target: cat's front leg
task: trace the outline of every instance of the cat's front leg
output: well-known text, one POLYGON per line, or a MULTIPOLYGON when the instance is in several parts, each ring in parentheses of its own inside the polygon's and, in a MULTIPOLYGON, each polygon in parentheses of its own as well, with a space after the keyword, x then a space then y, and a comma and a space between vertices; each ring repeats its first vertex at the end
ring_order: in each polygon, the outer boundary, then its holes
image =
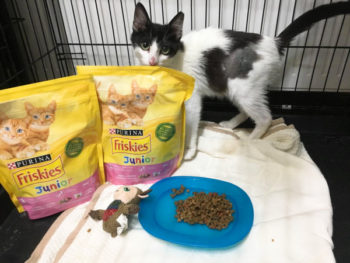
POLYGON ((191 98, 185 103, 186 111, 186 135, 185 152, 184 159, 187 160, 193 159, 195 155, 197 150, 198 130, 202 105, 202 98, 200 94, 197 92, 195 90, 191 98))
POLYGON ((33 146, 29 146, 23 149, 24 150, 19 151, 15 154, 16 158, 20 159, 32 157, 35 153, 35 150, 33 146))
POLYGON ((142 119, 138 118, 134 119, 132 119, 132 124, 136 126, 143 126, 144 124, 142 119))
POLYGON ((35 141, 31 141, 32 146, 33 146, 35 151, 45 151, 49 150, 49 146, 45 141, 39 140, 33 140, 35 141))
POLYGON ((0 160, 8 160, 14 158, 14 156, 10 153, 4 150, 0 150, 0 160))
POLYGON ((107 125, 115 125, 115 123, 113 119, 114 118, 107 117, 109 118, 105 117, 107 118, 103 118, 103 123, 107 125))
POLYGON ((130 119, 125 119, 125 120, 117 122, 117 126, 123 129, 126 129, 131 127, 132 125, 132 120, 130 119))

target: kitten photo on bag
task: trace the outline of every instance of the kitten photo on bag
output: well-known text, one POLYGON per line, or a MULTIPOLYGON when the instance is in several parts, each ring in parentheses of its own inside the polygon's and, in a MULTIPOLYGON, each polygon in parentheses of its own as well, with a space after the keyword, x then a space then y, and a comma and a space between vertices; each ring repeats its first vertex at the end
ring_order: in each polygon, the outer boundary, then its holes
POLYGON ((27 113, 27 116, 23 118, 9 118, 4 114, 2 114, 2 119, 0 119, 0 160, 7 160, 15 158, 21 158, 32 157, 36 152, 49 150, 49 147, 46 141, 48 140, 50 125, 54 122, 55 118, 56 102, 52 101, 47 107, 35 107, 29 102, 24 102, 24 107, 27 113))
POLYGON ((187 151, 184 159, 192 159, 196 152, 197 136, 203 97, 227 98, 239 109, 239 114, 229 120, 219 124, 232 130, 250 117, 255 123, 255 127, 250 135, 250 139, 257 139, 264 135, 270 124, 272 119, 266 96, 267 86, 271 84, 280 71, 284 50, 297 35, 307 30, 316 22, 337 15, 350 13, 350 2, 339 2, 320 6, 303 14, 288 26, 276 37, 263 36, 259 34, 212 28, 193 31, 182 37, 182 31, 184 19, 184 15, 181 11, 167 24, 163 25, 152 23, 143 5, 139 2, 135 8, 131 39, 137 61, 140 65, 161 66, 172 68, 183 72, 195 78, 195 86, 192 97, 186 103, 186 143, 187 151))
MULTIPOLYGON (((153 103, 156 94, 157 88, 156 84, 152 85, 149 89, 140 87, 136 80, 133 80, 131 86, 132 91, 130 94, 124 95, 118 93, 115 85, 111 84, 108 89, 107 99, 104 101, 100 98, 101 109, 102 113, 102 119, 105 124, 110 125, 115 125, 119 127, 124 129, 129 128, 134 125, 137 126, 143 126, 143 119, 147 111, 148 106, 153 103)), ((98 89, 101 85, 100 81, 97 85, 98 89)))

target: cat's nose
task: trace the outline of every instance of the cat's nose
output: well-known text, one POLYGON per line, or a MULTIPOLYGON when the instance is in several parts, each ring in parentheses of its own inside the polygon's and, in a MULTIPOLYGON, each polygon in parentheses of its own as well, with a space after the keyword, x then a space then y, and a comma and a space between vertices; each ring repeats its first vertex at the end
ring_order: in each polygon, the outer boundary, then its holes
POLYGON ((152 67, 153 66, 157 65, 157 61, 155 57, 151 57, 150 61, 149 59, 149 63, 152 67))

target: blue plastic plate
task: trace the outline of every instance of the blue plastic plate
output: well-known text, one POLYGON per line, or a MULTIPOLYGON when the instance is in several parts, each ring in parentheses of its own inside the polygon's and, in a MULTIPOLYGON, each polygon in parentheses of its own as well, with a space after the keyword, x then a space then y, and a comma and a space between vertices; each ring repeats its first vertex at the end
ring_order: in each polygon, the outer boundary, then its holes
POLYGON ((176 176, 160 180, 151 187, 152 191, 147 198, 140 202, 139 220, 144 229, 152 235, 161 239, 178 244, 189 246, 207 248, 218 248, 231 246, 239 242, 247 236, 252 226, 254 216, 253 207, 250 199, 246 193, 240 188, 228 182, 208 178, 187 176, 176 176), (226 194, 226 198, 231 202, 235 211, 233 215, 234 219, 230 223, 226 229, 218 230, 208 228, 206 225, 197 224, 191 225, 184 222, 178 222, 175 217, 176 211, 175 201, 185 199, 193 195, 193 192, 215 192, 219 194, 226 194), (182 185, 191 192, 186 192, 173 198, 170 196, 173 188, 179 189, 182 185))

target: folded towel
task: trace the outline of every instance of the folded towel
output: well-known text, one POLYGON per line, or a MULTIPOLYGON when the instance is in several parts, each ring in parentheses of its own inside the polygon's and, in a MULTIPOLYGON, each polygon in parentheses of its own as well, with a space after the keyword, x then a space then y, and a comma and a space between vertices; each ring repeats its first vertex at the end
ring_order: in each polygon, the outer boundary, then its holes
MULTIPOLYGON (((237 138, 238 133, 202 122, 198 144, 198 153, 193 160, 184 162, 173 176, 186 175, 214 178, 230 182, 242 188, 251 198, 254 209, 254 224, 248 236, 236 246, 223 249, 199 249, 182 246, 161 240, 150 235, 143 229, 135 216, 130 218, 129 230, 124 234, 113 238, 102 229, 101 222, 97 222, 87 216, 88 210, 103 208, 111 202, 113 192, 118 186, 107 184, 99 188, 91 201, 64 212, 52 226, 27 262, 62 262, 66 263, 87 262, 149 262, 153 263, 174 262, 205 263, 209 262, 272 263, 291 262, 326 263, 335 262, 332 250, 332 209, 328 186, 324 178, 301 144, 298 156, 276 149, 268 140, 246 140, 237 138)), ((150 185, 136 185, 144 190, 150 185)))
MULTIPOLYGON (((298 155, 301 148, 300 136, 299 132, 295 129, 294 125, 286 125, 283 118, 279 118, 272 121, 270 126, 266 132, 260 139, 270 143, 276 149, 296 155, 298 155)), ((216 131, 221 133, 225 133, 240 139, 248 140, 251 129, 236 129, 232 130, 227 128, 222 127, 218 124, 211 122, 201 122, 201 127, 212 131, 216 131)))

